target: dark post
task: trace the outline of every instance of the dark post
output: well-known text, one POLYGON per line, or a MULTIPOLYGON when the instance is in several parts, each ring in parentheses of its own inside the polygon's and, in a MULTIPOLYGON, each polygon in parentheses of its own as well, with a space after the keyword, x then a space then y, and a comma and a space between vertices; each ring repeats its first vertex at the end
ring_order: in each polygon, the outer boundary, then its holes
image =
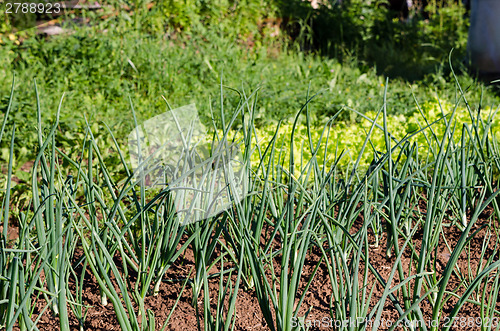
POLYGON ((494 76, 500 76, 500 0, 471 0, 470 24, 467 49, 470 62, 473 68, 481 75, 485 75, 489 77, 494 76))

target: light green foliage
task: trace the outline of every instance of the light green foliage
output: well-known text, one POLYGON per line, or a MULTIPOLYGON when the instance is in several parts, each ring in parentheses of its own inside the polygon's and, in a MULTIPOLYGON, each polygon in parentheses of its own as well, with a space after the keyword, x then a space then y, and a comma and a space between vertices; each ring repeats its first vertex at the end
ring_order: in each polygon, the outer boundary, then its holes
MULTIPOLYGON (((358 154, 361 149, 374 120, 378 113, 374 111, 369 111, 364 114, 365 117, 359 116, 360 120, 355 122, 338 122, 328 125, 328 137, 324 132, 324 126, 312 126, 309 131, 304 122, 298 126, 295 133, 298 138, 294 143, 294 152, 301 156, 300 164, 304 165, 311 161, 312 154, 305 144, 310 134, 313 141, 320 144, 317 154, 321 158, 326 155, 327 165, 330 166, 337 161, 340 169, 350 169, 356 160, 358 154), (336 160, 334 156, 342 151, 346 151, 344 157, 340 160, 336 160)), ((451 103, 437 100, 433 102, 426 102, 421 105, 416 105, 413 113, 388 116, 387 121, 387 130, 398 141, 432 124, 431 130, 439 137, 443 137, 449 119, 454 107, 451 103)), ((369 150, 379 152, 385 149, 384 129, 380 117, 377 122, 378 126, 374 130, 370 137, 370 143, 369 150)), ((435 147, 435 141, 430 140, 426 133, 418 133, 407 141, 419 144, 419 154, 422 159, 435 147)), ((255 129, 256 136, 252 146, 258 144, 267 145, 273 140, 277 125, 269 125, 255 129)), ((293 127, 291 123, 286 122, 279 125, 279 132, 276 138, 279 145, 286 143, 293 127)), ((456 112, 455 119, 459 125, 465 124, 471 127, 472 121, 466 107, 459 107, 456 112)), ((358 170, 365 171, 373 158, 373 152, 366 152, 361 159, 358 170)), ((500 121, 495 117, 488 130, 500 140, 500 121)), ((488 121, 489 116, 493 115, 494 109, 483 109, 480 113, 482 122, 488 121)), ((261 161, 259 154, 253 154, 251 161, 252 167, 257 167, 261 161)), ((459 143, 462 136, 460 131, 456 130, 453 135, 454 142, 459 143)), ((285 150, 282 156, 285 164, 289 162, 290 152, 285 150)), ((486 127, 478 126, 478 133, 483 134, 486 127)), ((242 139, 242 134, 236 134, 234 140, 242 139)), ((299 174, 301 170, 297 169, 295 175, 299 174)), ((344 112, 351 112, 347 108, 344 112)))

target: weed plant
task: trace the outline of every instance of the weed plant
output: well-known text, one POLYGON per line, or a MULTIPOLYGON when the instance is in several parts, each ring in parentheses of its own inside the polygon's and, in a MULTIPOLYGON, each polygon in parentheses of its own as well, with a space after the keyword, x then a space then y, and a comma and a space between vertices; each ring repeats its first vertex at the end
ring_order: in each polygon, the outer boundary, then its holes
MULTIPOLYGON (((120 161, 116 153, 109 153, 105 147, 114 144, 101 120, 112 128, 118 140, 132 130, 133 119, 129 109, 128 96, 132 98, 139 122, 152 117, 163 107, 162 95, 173 101, 173 107, 196 103, 206 126, 211 126, 210 109, 221 107, 217 92, 221 76, 226 85, 248 90, 260 89, 254 122, 258 130, 272 131, 280 119, 289 131, 294 113, 305 101, 303 87, 310 83, 312 91, 320 92, 310 107, 311 124, 315 132, 345 106, 372 117, 377 110, 376 101, 382 98, 385 81, 375 70, 353 59, 342 64, 333 59, 299 53, 270 45, 259 49, 250 49, 210 32, 201 37, 196 35, 169 40, 158 37, 145 38, 133 33, 124 38, 115 33, 93 35, 92 30, 77 30, 74 35, 57 37, 47 41, 43 39, 28 39, 21 45, 4 45, 0 50, 0 70, 5 74, 0 76, 0 111, 4 114, 8 105, 12 78, 16 74, 16 97, 12 102, 13 111, 7 120, 6 128, 10 130, 16 121, 18 128, 15 150, 14 174, 27 184, 28 178, 19 170, 22 165, 36 157, 33 152, 38 140, 32 129, 38 125, 35 116, 31 116, 36 110, 34 90, 30 87, 33 77, 44 77, 39 86, 46 118, 54 120, 62 90, 67 92, 66 107, 61 108, 58 138, 59 147, 69 152, 74 151, 75 141, 82 141, 86 133, 81 128, 85 126, 84 113, 92 124, 94 134, 112 172, 116 171, 120 161)), ((419 116, 412 93, 418 95, 420 100, 432 101, 437 90, 443 104, 455 104, 458 93, 448 76, 440 73, 435 80, 430 78, 408 87, 408 83, 399 79, 391 80, 391 93, 386 97, 392 106, 388 111, 391 123, 393 118, 419 116)), ((343 111, 334 125, 350 127, 353 123, 366 123, 360 114, 350 111, 343 111)), ((498 99, 491 86, 484 88, 483 105, 490 106, 496 104, 498 99)), ((9 146, 5 139, 0 146, 0 158, 8 163, 9 146)), ((225 99, 228 106, 238 102, 238 93, 228 92, 225 99)), ((460 83, 467 87, 474 85, 474 80, 466 75, 460 75, 460 83)), ((479 99, 480 89, 469 89, 464 92, 468 98, 479 99)), ((300 116, 300 123, 305 124, 305 116, 300 116)), ((220 120, 220 115, 214 111, 215 116, 220 120)))

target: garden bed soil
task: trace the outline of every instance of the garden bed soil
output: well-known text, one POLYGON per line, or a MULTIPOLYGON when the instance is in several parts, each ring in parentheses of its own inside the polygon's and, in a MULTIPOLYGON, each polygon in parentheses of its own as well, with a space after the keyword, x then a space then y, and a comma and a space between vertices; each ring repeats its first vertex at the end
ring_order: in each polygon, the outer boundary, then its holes
MULTIPOLYGON (((188 249, 168 271, 157 296, 148 296, 145 301, 145 309, 150 309, 154 312, 156 329, 160 330, 180 294, 180 299, 165 330, 198 330, 196 313, 196 309, 192 304, 192 289, 189 283, 183 290, 184 280, 192 276, 191 272, 194 268, 194 259, 192 251, 188 249)), ((323 262, 313 281, 301 307, 299 317, 309 310, 306 323, 318 323, 310 330, 320 330, 333 329, 327 325, 334 322, 329 309, 332 292, 328 272, 323 262)), ((83 302, 89 307, 82 327, 87 330, 120 330, 111 302, 104 306, 100 303, 99 287, 95 277, 87 270, 85 277, 85 287, 83 291, 83 302)), ((242 284, 238 293, 235 309, 235 330, 269 330, 260 308, 253 289, 245 289, 242 284)), ((498 243, 494 234, 488 233, 486 227, 479 231, 471 241, 471 249, 463 252, 456 266, 465 274, 469 268, 475 272, 480 262, 481 245, 486 236, 491 236, 487 251, 490 255, 498 243)), ((377 247, 370 245, 369 250, 370 262, 386 281, 393 267, 395 259, 394 254, 390 259, 386 255, 386 239, 384 234, 377 247)), ((437 251, 429 253, 436 262, 436 269, 438 273, 444 269, 451 255, 443 240, 441 240, 437 251)), ((302 282, 304 286, 319 260, 320 250, 316 248, 311 250, 304 267, 302 282)), ((51 330, 58 329, 58 318, 51 313, 50 309, 45 309, 37 325, 40 330, 51 330)), ((455 226, 444 226, 442 235, 446 238, 449 247, 454 248, 462 232, 455 226)), ((384 289, 376 280, 373 274, 369 272, 368 283, 368 290, 375 286, 370 306, 370 310, 382 295, 384 289)), ((386 299, 381 321, 396 321, 399 316, 391 301, 386 299)), ((478 305, 464 304, 457 317, 479 317, 480 313, 478 305)), ((220 278, 210 279, 210 292, 212 312, 215 313, 220 278)), ((420 305, 425 320, 432 321, 432 305, 426 298, 420 305)), ((403 272, 408 276, 412 252, 407 247, 403 253, 403 272)), ((481 218, 470 233, 491 222, 491 209, 483 213, 481 218)), ((418 253, 420 249, 422 232, 420 228, 411 241, 418 253)), ((203 290, 198 300, 199 322, 203 330, 203 290)), ((454 273, 447 289, 454 290, 460 283, 460 279, 454 273)), ((79 330, 79 323, 72 311, 70 312, 70 324, 72 330, 79 330)), ((453 297, 444 305, 444 312, 449 313, 458 299, 453 297)), ((39 300, 36 307, 34 317, 41 313, 47 304, 44 300, 39 300)), ((362 215, 350 230, 352 234, 362 227, 362 215)), ((376 242, 373 233, 369 230, 369 242, 376 242)), ((71 289, 75 288, 74 280, 70 277, 71 289)), ((275 261, 275 270, 279 270, 279 261, 275 261)), ((451 330, 462 329, 458 323, 451 330)), ((397 285, 397 274, 391 286, 397 285)), ((388 329, 387 325, 381 325, 380 330, 388 329)), ((364 264, 360 268, 360 277, 362 277, 364 264)), ((400 248, 405 242, 400 238, 400 248)), ((416 274, 414 265, 411 273, 416 274)), ((236 278, 232 275, 233 285, 236 278)), ((232 267, 226 264, 225 269, 232 267)), ((211 269, 210 274, 217 271, 211 269)), ((225 303, 226 309, 228 304, 227 299, 225 303)), ((229 280, 226 275, 224 281, 229 280)), ((498 302, 496 309, 500 309, 498 302)))

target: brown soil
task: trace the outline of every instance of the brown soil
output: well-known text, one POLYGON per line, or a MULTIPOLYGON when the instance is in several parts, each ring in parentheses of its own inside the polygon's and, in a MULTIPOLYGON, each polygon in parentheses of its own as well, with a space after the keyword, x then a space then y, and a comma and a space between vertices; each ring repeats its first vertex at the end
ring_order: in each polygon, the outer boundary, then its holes
MULTIPOLYGON (((186 279, 194 276, 194 256, 189 248, 168 271, 157 296, 148 296, 145 301, 145 309, 151 309, 154 313, 157 331, 161 329, 179 296, 180 298, 167 326, 166 330, 198 330, 196 309, 192 304, 192 282, 182 290, 186 279)), ((331 305, 332 289, 328 272, 323 261, 311 285, 299 311, 299 316, 303 316, 308 311, 307 321, 328 321, 323 324, 311 327, 312 330, 333 329, 328 326, 334 316, 330 309, 331 305)), ((463 276, 454 273, 447 289, 451 291, 458 287, 457 297, 462 295, 464 289, 459 284, 464 281, 469 282, 475 277, 479 264, 485 265, 486 256, 481 260, 479 255, 483 244, 487 246, 487 254, 495 254, 496 261, 498 252, 495 247, 498 243, 496 234, 485 226, 471 241, 470 248, 463 252, 457 264, 463 276), (469 267, 473 274, 468 274, 469 267)), ((83 292, 83 300, 88 310, 82 326, 85 330, 120 330, 111 302, 103 306, 100 299, 98 282, 87 267, 83 292)), ((254 288, 247 289, 242 281, 235 306, 236 315, 234 319, 236 330, 269 330, 258 303, 254 288)), ((457 226, 444 226, 437 251, 429 253, 436 262, 436 271, 441 273, 450 257, 450 252, 445 243, 444 238, 452 249, 459 240, 461 233, 457 226)), ((395 257, 387 258, 386 253, 386 237, 382 234, 378 247, 369 245, 369 261, 386 281, 394 265, 395 257)), ((46 300, 39 299, 32 318, 41 317, 37 325, 40 330, 51 330, 58 329, 58 318, 52 314, 50 309, 46 309, 46 300)), ((304 287, 322 254, 318 247, 311 249, 303 270, 302 283, 304 287)), ((376 280, 373 274, 369 272, 367 287, 367 293, 374 287, 373 295, 369 305, 370 311, 378 301, 383 292, 383 288, 376 280)), ((212 314, 215 317, 220 277, 213 277, 209 285, 212 314)), ((382 321, 396 321, 399 316, 392 302, 387 298, 382 315, 382 321)), ((459 318, 480 317, 479 306, 468 303, 463 306, 458 315, 459 318)), ((403 253, 402 266, 406 278, 409 274, 412 257, 411 249, 407 247, 403 253)), ((432 321, 432 303, 426 298, 420 305, 425 320, 432 321)), ((481 218, 474 227, 471 234, 482 226, 490 224, 492 209, 481 214, 481 218)), ((202 289, 198 299, 198 306, 200 329, 203 329, 203 306, 204 294, 202 289)), ((422 229, 418 229, 411 242, 415 247, 416 255, 420 252, 422 229)), ((452 298, 445 303, 443 310, 445 314, 449 313, 458 299, 452 298)), ((70 309, 70 319, 71 329, 79 330, 79 322, 70 309)), ((363 226, 363 219, 361 215, 350 231, 353 235, 363 226)), ((223 277, 224 285, 231 279, 233 286, 236 280, 235 274, 223 277)), ((273 264, 277 273, 281 257, 277 256, 273 264)), ((369 230, 369 243, 375 243, 375 235, 369 230)), ((267 275, 271 285, 275 284, 279 292, 279 284, 272 281, 270 271, 267 275)), ((75 279, 70 277, 70 289, 75 290, 75 279)), ((462 329, 459 319, 451 330, 462 329)), ((361 282, 365 265, 362 262, 359 273, 361 282)), ((491 282, 485 287, 480 285, 478 293, 491 287, 491 282)), ((402 292, 398 291, 393 294, 402 302, 402 292)), ((220 266, 218 263, 209 273, 219 272, 220 266)), ((397 273, 392 283, 392 287, 399 283, 397 273)), ((411 274, 415 274, 415 255, 412 264, 411 274)), ((224 271, 235 266, 229 263, 225 263, 224 271)), ((405 241, 400 236, 399 240, 401 248, 405 241)), ((75 258, 75 262, 82 254, 80 250, 75 258)), ((388 329, 387 325, 381 325, 380 330, 388 329)), ((229 304, 227 298, 224 303, 226 310, 229 304)), ((136 279, 132 274, 131 287, 136 279)), ((219 246, 214 254, 220 254, 219 246)), ((274 246, 279 247, 278 238, 274 246)), ((467 327, 472 330, 480 327, 467 327)), ((498 301, 495 308, 500 309, 498 301)), ((411 291, 413 282, 409 282, 411 291)), ((367 330, 372 329, 369 323, 367 330)))

